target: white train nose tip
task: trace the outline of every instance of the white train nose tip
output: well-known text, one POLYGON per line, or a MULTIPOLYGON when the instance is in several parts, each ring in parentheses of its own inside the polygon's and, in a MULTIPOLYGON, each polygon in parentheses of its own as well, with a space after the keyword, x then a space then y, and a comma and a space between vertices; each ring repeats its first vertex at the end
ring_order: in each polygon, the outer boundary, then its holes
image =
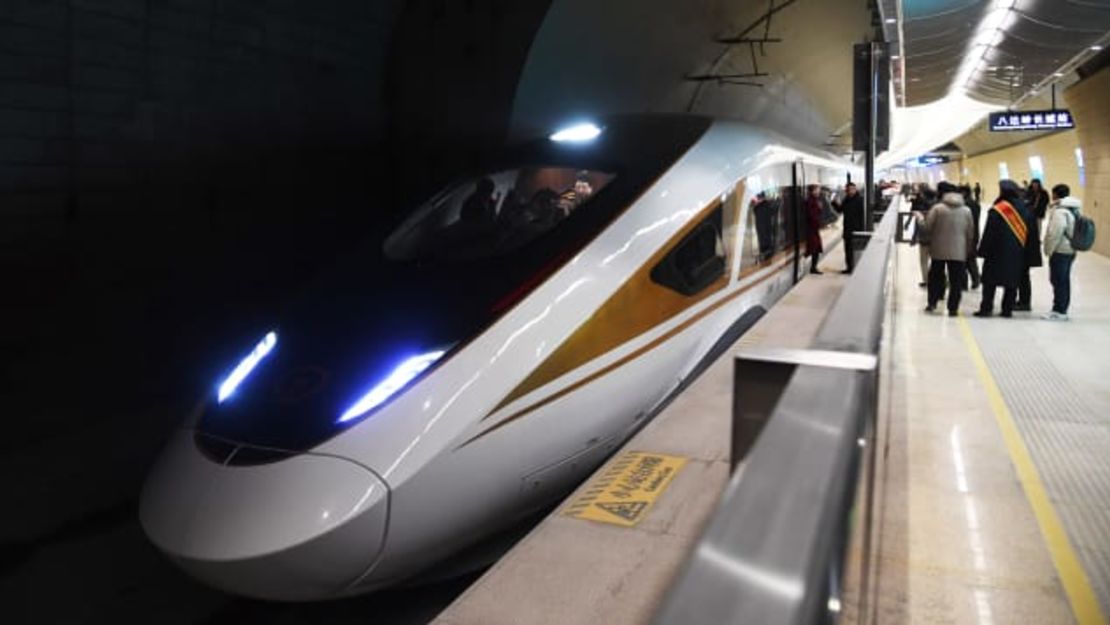
POLYGON ((277 600, 301 600, 331 597, 362 576, 376 561, 384 545, 390 494, 387 485, 368 469, 342 458, 305 453, 260 466, 227 466, 216 463, 198 451, 191 432, 181 432, 167 447, 145 486, 140 507, 140 522, 151 541, 191 574, 209 584, 234 593, 277 600))

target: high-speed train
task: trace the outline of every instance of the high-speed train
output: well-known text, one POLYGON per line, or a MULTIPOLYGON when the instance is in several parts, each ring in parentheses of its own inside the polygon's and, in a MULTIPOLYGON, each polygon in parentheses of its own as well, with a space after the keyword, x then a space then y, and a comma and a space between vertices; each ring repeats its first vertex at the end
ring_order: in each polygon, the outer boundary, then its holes
POLYGON ((572 126, 513 148, 414 209, 384 240, 325 276, 254 338, 172 437, 148 478, 141 500, 140 521, 151 542, 191 575, 232 593, 281 600, 308 600, 353 595, 404 582, 564 496, 645 423, 704 362, 740 333, 800 278, 798 241, 805 241, 801 191, 808 183, 839 187, 854 167, 750 125, 692 116, 620 116, 572 126))

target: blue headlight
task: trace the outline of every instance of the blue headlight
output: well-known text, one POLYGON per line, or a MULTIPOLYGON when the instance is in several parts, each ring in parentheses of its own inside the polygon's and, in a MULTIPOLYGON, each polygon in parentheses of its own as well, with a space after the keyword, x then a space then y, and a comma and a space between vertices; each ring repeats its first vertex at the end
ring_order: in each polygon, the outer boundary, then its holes
POLYGON ((219 386, 217 397, 218 403, 222 403, 226 399, 233 394, 236 389, 258 364, 264 358, 272 351, 277 341, 277 334, 272 331, 267 333, 248 355, 240 362, 226 379, 219 386))
POLYGON ((339 417, 338 422, 343 423, 363 415, 386 400, 405 386, 417 376, 445 354, 445 350, 437 350, 408 358, 401 363, 383 380, 374 387, 339 417))

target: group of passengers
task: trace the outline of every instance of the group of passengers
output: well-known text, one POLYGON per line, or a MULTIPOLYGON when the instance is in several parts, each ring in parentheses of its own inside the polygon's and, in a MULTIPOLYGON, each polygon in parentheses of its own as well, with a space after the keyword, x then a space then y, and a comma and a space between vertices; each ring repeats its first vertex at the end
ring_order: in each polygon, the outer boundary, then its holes
POLYGON ((947 308, 949 316, 957 316, 962 294, 968 288, 966 280, 970 277, 972 290, 982 285, 981 304, 974 316, 992 317, 996 291, 1002 288, 1001 317, 1011 318, 1014 311, 1032 311, 1031 268, 1043 266, 1042 251, 1048 257, 1054 298, 1052 310, 1042 317, 1048 320, 1067 320, 1070 301, 1070 274, 1076 251, 1072 242, 1081 213, 1081 202, 1071 196, 1067 184, 1053 186, 1051 199, 1037 178, 1025 188, 1009 179, 1000 181, 998 198, 988 207, 986 221, 980 237, 980 186, 957 186, 947 182, 938 183, 936 191, 922 184, 909 189, 916 225, 913 242, 919 246, 921 285, 927 289, 927 312, 935 312, 947 289, 947 308), (1047 224, 1042 245, 1041 234, 1045 220, 1047 224), (984 259, 980 276, 978 257, 984 259))

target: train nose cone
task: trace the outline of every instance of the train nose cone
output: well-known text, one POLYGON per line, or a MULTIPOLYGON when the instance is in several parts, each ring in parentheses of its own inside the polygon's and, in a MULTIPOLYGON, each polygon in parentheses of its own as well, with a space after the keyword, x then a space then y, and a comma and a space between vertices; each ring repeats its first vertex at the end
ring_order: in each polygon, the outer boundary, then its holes
POLYGON ((371 569, 384 546, 390 494, 385 482, 361 465, 341 458, 304 453, 261 466, 230 466, 217 463, 198 451, 192 432, 184 431, 175 436, 149 476, 140 502, 140 521, 149 539, 188 573, 209 584, 232 593, 277 600, 309 600, 334 596, 371 569))

